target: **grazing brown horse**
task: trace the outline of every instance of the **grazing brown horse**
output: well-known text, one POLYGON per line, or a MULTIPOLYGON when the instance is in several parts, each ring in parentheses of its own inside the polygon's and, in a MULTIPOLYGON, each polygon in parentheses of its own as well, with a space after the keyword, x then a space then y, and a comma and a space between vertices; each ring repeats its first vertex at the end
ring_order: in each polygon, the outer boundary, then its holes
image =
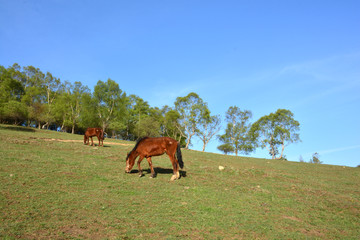
POLYGON ((138 162, 137 163, 139 171, 139 177, 143 176, 142 171, 140 164, 144 157, 148 162, 151 169, 151 176, 153 179, 156 175, 152 165, 151 156, 159 156, 165 153, 169 156, 173 166, 173 176, 171 177, 171 181, 175 180, 180 178, 179 169, 179 165, 182 170, 184 165, 180 148, 180 144, 175 140, 169 137, 160 137, 156 138, 144 137, 137 141, 135 146, 130 153, 128 153, 126 160, 126 165, 125 172, 129 173, 134 165, 135 159, 139 156, 138 162))
POLYGON ((85 145, 89 145, 89 138, 91 138, 91 146, 94 146, 92 137, 96 135, 99 141, 99 146, 102 146, 103 146, 104 134, 103 130, 100 128, 87 128, 87 129, 84 135, 84 143, 85 145), (100 140, 102 144, 100 145, 100 140))

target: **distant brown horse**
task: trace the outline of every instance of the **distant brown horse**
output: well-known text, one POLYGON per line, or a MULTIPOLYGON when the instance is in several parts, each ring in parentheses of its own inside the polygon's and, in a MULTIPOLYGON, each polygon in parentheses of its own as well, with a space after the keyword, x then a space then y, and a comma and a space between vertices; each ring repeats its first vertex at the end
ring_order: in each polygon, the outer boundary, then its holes
POLYGON ((171 138, 167 137, 163 137, 153 138, 145 137, 138 140, 135 146, 130 153, 128 153, 126 160, 126 165, 125 172, 129 174, 135 163, 135 159, 139 156, 138 162, 137 163, 139 171, 139 177, 143 176, 142 171, 140 164, 144 157, 148 162, 151 169, 151 177, 153 178, 156 176, 152 164, 151 156, 159 156, 165 153, 169 156, 173 166, 173 176, 171 177, 171 181, 175 180, 180 178, 179 169, 179 165, 182 169, 184 165, 182 160, 182 156, 180 148, 180 144, 175 140, 171 138))
POLYGON ((87 129, 84 135, 84 143, 85 145, 89 145, 89 138, 91 138, 91 146, 94 146, 92 137, 96 135, 99 141, 99 146, 102 146, 103 146, 104 134, 103 130, 100 128, 87 128, 87 129), (100 140, 102 144, 100 145, 100 140))

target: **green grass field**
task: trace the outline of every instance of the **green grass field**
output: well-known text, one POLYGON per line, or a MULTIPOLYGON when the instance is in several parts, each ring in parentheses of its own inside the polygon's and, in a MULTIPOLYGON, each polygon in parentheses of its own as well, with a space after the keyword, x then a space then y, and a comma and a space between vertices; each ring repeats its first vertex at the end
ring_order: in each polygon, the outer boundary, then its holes
POLYGON ((166 155, 152 159, 158 177, 151 180, 147 161, 141 162, 146 176, 139 178, 137 173, 124 174, 126 153, 133 148, 134 143, 109 139, 104 140, 105 147, 94 147, 83 145, 83 136, 37 129, 0 125, 0 207, 1 211, 0 239, 202 239, 360 239, 360 168, 313 164, 220 155, 187 150, 182 150, 185 166, 180 180, 170 182, 172 171, 171 163, 166 155), (221 171, 219 165, 226 167, 221 171))

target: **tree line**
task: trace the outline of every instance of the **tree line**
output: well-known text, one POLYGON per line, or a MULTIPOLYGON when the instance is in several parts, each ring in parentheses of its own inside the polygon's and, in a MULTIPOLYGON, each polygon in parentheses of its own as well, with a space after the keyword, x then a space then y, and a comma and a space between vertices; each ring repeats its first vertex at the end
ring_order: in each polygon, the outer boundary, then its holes
POLYGON ((226 154, 249 154, 258 147, 266 148, 273 159, 284 159, 284 149, 288 144, 300 141, 299 134, 300 126, 299 122, 295 120, 292 111, 285 109, 279 109, 275 112, 262 117, 255 122, 251 123, 252 114, 251 110, 243 110, 236 106, 230 106, 225 115, 226 128, 223 134, 218 134, 221 130, 221 115, 212 115, 207 103, 197 94, 193 92, 183 97, 177 97, 174 106, 152 107, 140 97, 132 94, 128 95, 120 89, 118 84, 110 78, 106 81, 99 80, 92 91, 80 82, 71 83, 67 81, 63 82, 54 76, 50 72, 44 73, 38 68, 32 66, 22 67, 16 63, 7 68, 0 65, 0 123, 22 125, 46 129, 59 130, 72 133, 84 133, 87 127, 101 127, 109 137, 127 140, 134 140, 146 136, 169 136, 180 142, 182 146, 188 149, 194 137, 198 137, 203 145, 203 152, 211 140, 217 137, 221 143, 217 148, 226 154))

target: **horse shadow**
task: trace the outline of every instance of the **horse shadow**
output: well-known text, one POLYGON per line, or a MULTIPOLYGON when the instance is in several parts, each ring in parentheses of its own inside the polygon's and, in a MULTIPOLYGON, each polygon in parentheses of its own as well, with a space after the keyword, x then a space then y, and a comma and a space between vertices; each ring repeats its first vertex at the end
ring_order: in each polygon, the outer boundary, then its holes
MULTIPOLYGON (((157 174, 173 174, 173 169, 169 168, 166 168, 156 167, 154 168, 155 174, 155 178, 157 174)), ((179 170, 180 175, 181 177, 185 177, 187 176, 186 174, 187 172, 183 170, 179 170)), ((144 169, 141 171, 148 173, 146 174, 151 174, 151 169, 149 168, 145 169, 144 169)), ((140 172, 136 169, 132 170, 131 169, 131 173, 138 173, 140 172)))
POLYGON ((99 146, 98 144, 94 144, 94 146, 99 147, 110 148, 112 146, 107 145, 103 144, 105 145, 99 146))
POLYGON ((86 144, 87 146, 94 147, 99 147, 102 148, 100 147, 109 148, 112 146, 106 145, 105 144, 101 146, 99 144, 95 144, 95 142, 93 146, 90 144, 86 144))

